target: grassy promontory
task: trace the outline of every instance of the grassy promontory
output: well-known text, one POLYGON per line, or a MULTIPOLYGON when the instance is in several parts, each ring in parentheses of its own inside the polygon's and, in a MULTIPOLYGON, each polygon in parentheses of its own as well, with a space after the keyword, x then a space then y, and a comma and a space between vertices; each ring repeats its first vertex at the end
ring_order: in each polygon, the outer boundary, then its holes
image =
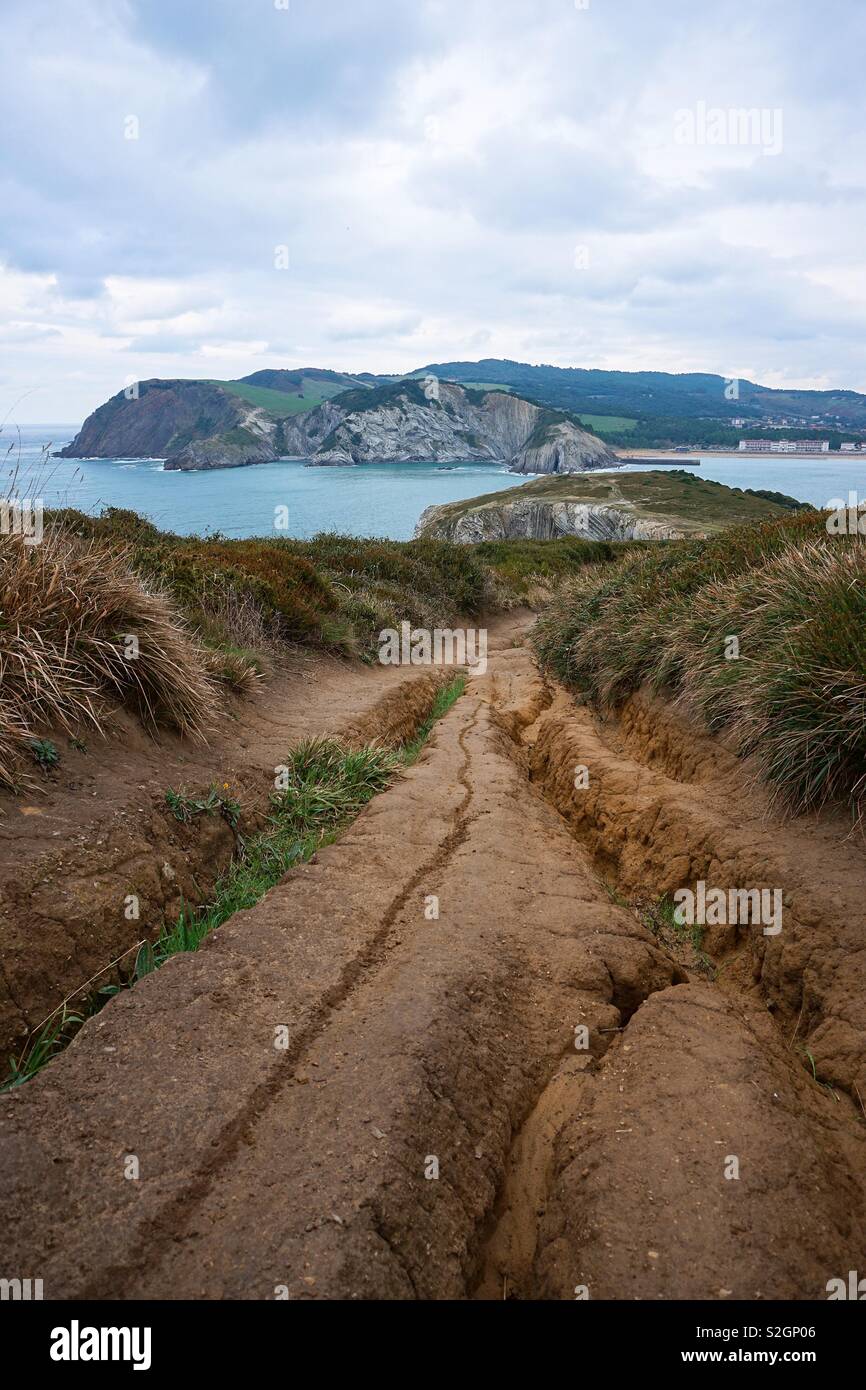
MULTIPOLYGON (((510 489, 429 508, 422 517, 421 530, 425 536, 459 540, 465 521, 477 521, 469 534, 491 534, 485 522, 528 512, 540 513, 565 505, 613 509, 632 532, 648 534, 654 526, 664 529, 668 535, 685 538, 709 536, 732 526, 771 519, 806 506, 779 492, 730 487, 702 476, 698 470, 674 468, 632 471, 588 471, 543 476, 510 489)), ((502 529, 510 533, 515 529, 506 524, 502 529)))

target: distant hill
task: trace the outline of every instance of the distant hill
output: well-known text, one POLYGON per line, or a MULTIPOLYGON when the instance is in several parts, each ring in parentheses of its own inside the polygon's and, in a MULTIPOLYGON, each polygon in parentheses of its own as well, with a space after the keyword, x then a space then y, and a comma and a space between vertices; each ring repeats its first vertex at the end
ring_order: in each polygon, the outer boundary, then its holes
POLYGON ((315 368, 304 368, 295 370, 277 369, 263 369, 237 380, 213 383, 253 405, 265 410, 275 418, 282 418, 287 415, 303 413, 348 390, 369 390, 370 386, 363 378, 335 371, 315 368))
MULTIPOLYGON (((217 467, 264 461, 287 453, 335 455, 354 461, 417 457, 440 458, 435 443, 442 431, 426 429, 437 416, 438 395, 421 383, 427 375, 463 388, 463 454, 455 437, 438 439, 443 459, 490 457, 491 440, 476 441, 469 417, 487 398, 486 418, 508 418, 504 395, 534 410, 530 451, 545 448, 543 472, 584 468, 592 447, 600 458, 612 444, 644 449, 680 445, 734 449, 740 437, 773 432, 776 439, 796 438, 816 429, 836 448, 843 438, 858 439, 866 428, 866 395, 846 390, 816 391, 774 390, 740 379, 737 400, 727 399, 725 378, 713 374, 607 371, 525 364, 506 359, 435 363, 404 375, 346 373, 322 368, 264 369, 232 381, 151 379, 121 393, 92 413, 63 457, 182 457, 181 467, 217 467), (348 438, 346 425, 337 446, 328 437, 351 416, 360 435, 356 445, 348 438), (413 411, 420 409, 416 443, 403 437, 413 411), (605 441, 591 446, 583 436, 586 430, 605 441)), ((498 441, 514 447, 494 456, 512 458, 528 441, 498 441)), ((455 405, 449 397, 443 409, 448 415, 455 405)))
POLYGON ((320 368, 303 368, 299 369, 265 369, 257 371, 230 384, 236 385, 241 384, 264 388, 289 394, 317 394, 323 398, 328 398, 342 391, 367 384, 368 378, 320 368))
POLYGON ((526 364, 505 359, 488 359, 434 363, 418 370, 415 375, 431 374, 465 383, 480 381, 507 386, 550 405, 582 415, 609 415, 641 420, 660 418, 719 420, 725 422, 744 417, 758 425, 775 418, 803 419, 826 429, 866 429, 866 395, 850 390, 812 391, 768 388, 742 378, 738 383, 738 399, 727 399, 725 378, 715 374, 611 371, 526 364))

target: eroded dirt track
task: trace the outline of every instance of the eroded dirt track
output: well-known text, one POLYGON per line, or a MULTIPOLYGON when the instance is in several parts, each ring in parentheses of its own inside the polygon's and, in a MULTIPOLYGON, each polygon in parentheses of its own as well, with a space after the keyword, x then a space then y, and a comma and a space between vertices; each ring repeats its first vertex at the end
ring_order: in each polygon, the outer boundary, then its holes
POLYGON ((180 824, 166 803, 167 788, 204 796, 212 785, 243 805, 245 834, 259 827, 273 783, 274 769, 300 739, 327 732, 357 742, 380 736, 391 743, 413 735, 431 700, 429 672, 392 667, 368 668, 300 650, 282 662, 255 696, 228 707, 208 744, 193 745, 165 732, 156 744, 131 714, 116 711, 108 738, 91 740, 86 753, 62 744, 60 772, 17 797, 0 792, 0 1056, 5 1060, 68 997, 95 976, 101 985, 111 982, 105 966, 125 954, 129 966, 142 939, 155 940, 165 920, 175 921, 184 904, 205 902, 235 850, 235 836, 221 816, 201 816, 180 824), (132 920, 123 909, 128 894, 138 898, 138 917, 132 920))
MULTIPOLYGON (((857 951, 836 950, 831 974, 815 965, 801 1001, 790 963, 770 968, 765 947, 731 939, 719 945, 741 964, 722 985, 694 976, 627 907, 615 904, 598 874, 631 888, 643 861, 652 890, 673 850, 667 817, 700 807, 709 780, 740 774, 710 752, 679 754, 673 727, 636 763, 638 716, 611 733, 545 684, 506 624, 489 666, 440 724, 419 763, 363 813, 342 839, 217 931, 196 955, 179 957, 108 1006, 39 1078, 0 1100, 4 1267, 42 1276, 47 1297, 144 1298, 295 1298, 575 1298, 824 1298, 826 1282, 863 1263, 866 1130, 853 1097, 863 1033, 856 1005, 834 1014, 834 998, 857 999, 857 951), (809 1077, 786 1022, 798 1009, 813 1040, 826 1024, 841 1089, 832 1093, 809 1077), (590 765, 593 802, 573 787, 576 763, 590 765), (625 796, 628 777, 644 788, 643 819, 625 796), (134 1156, 140 1176, 124 1177, 134 1156)), ((790 891, 798 895, 796 952, 808 961, 833 946, 834 914, 826 924, 800 865, 790 891)), ((700 824, 705 849, 737 828, 713 802, 718 824, 700 824)), ((846 927, 862 943, 862 914, 846 927)))

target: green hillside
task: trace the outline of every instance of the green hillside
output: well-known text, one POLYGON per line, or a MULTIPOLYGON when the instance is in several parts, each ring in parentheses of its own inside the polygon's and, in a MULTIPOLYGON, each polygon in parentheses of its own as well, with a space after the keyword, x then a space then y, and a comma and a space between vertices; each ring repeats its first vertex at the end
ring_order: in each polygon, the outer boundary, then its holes
POLYGON ((436 512, 436 521, 430 534, 450 535, 446 528, 461 517, 486 511, 497 511, 511 504, 572 502, 620 507, 638 519, 669 523, 687 536, 713 534, 730 526, 759 522, 810 508, 780 493, 728 487, 687 470, 669 469, 628 472, 587 472, 539 478, 507 490, 442 505, 436 512))

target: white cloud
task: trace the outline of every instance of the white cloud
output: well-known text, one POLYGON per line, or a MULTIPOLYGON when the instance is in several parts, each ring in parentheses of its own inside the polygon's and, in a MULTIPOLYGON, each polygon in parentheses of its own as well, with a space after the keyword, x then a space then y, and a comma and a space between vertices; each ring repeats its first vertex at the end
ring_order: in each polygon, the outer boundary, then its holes
POLYGON ((387 371, 453 358, 496 355, 584 366, 734 371, 774 383, 866 386, 858 324, 866 297, 862 79, 851 57, 864 47, 866 11, 852 0, 721 1, 709 8, 686 0, 596 0, 584 11, 563 0, 354 0, 354 4, 293 0, 288 12, 218 0, 66 0, 5 0, 0 27, 8 63, 0 93, 5 146, 0 302, 12 327, 0 387, 0 415, 26 391, 30 418, 78 420, 131 376, 241 374, 265 365, 316 365, 387 371), (676 112, 703 107, 781 110, 785 141, 776 155, 754 146, 678 143, 676 112), (288 270, 274 266, 279 246, 288 248, 288 270), (130 115, 138 118, 138 139, 125 138, 130 115))

